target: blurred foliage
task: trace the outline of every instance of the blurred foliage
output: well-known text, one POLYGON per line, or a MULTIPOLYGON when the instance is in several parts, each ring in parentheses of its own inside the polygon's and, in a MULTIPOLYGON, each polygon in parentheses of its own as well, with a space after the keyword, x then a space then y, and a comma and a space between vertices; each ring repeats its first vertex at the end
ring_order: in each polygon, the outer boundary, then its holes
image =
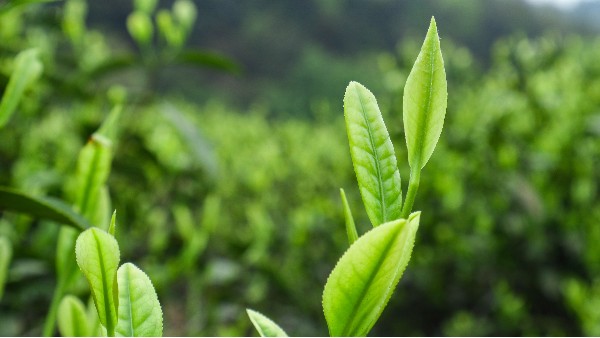
MULTIPOLYGON (((245 307, 268 313, 291 335, 325 335, 326 327, 321 308, 321 293, 327 276, 347 245, 339 187, 344 188, 360 232, 368 228, 350 160, 341 107, 343 90, 350 79, 363 81, 377 96, 399 159, 406 159, 401 112, 403 86, 421 43, 407 36, 389 35, 386 47, 345 56, 346 51, 303 45, 290 32, 275 29, 276 42, 286 42, 297 61, 291 71, 270 67, 276 82, 258 78, 249 94, 265 93, 243 109, 219 95, 207 101, 206 82, 185 87, 180 94, 162 95, 163 80, 187 83, 208 79, 187 68, 160 68, 156 86, 149 86, 143 35, 138 35, 139 44, 129 44, 117 36, 85 27, 86 2, 70 0, 59 4, 15 7, 0 16, 0 88, 6 88, 15 56, 22 50, 37 47, 45 74, 30 88, 0 136, 0 184, 21 189, 32 195, 64 196, 71 185, 77 154, 116 101, 126 105, 108 184, 113 206, 119 211, 118 237, 124 259, 138 262, 153 280, 165 313, 165 335, 253 335, 245 307), (119 64, 124 49, 133 68, 117 67, 98 73, 106 65, 119 64), (194 92, 203 101, 200 105, 183 96, 194 92)), ((472 32, 477 23, 438 18, 448 78, 449 102, 445 127, 435 153, 425 171, 414 209, 424 209, 412 261, 373 334, 378 335, 598 335, 599 329, 600 226, 599 190, 600 120, 600 40, 554 33, 531 40, 524 32, 493 43, 487 63, 462 40, 444 37, 445 29, 472 32)), ((10 241, 13 252, 0 309, 0 335, 39 335, 55 283, 54 258, 57 228, 34 226, 42 221, 4 212, 0 221, 0 236, 10 241)), ((309 2, 326 15, 316 23, 336 29, 349 20, 337 1, 309 2)), ((268 46, 243 35, 225 44, 253 45, 251 52, 269 60, 268 46)), ((156 20, 163 10, 174 14, 181 9, 158 2, 156 9, 140 0, 138 11, 156 20)), ((259 29, 272 31, 265 18, 280 19, 268 13, 242 18, 253 21, 245 35, 259 29)), ((488 7, 469 1, 478 21, 494 15, 488 7)), ((244 97, 233 77, 216 81, 244 97)), ((273 1, 271 11, 305 13, 273 1)), ((445 1, 439 10, 460 11, 456 1, 445 1)), ((220 16, 206 17, 200 5, 197 19, 211 22, 220 16)), ((243 60, 250 80, 257 66, 243 60)), ((427 19, 417 24, 402 23, 420 32, 427 19)), ((351 2, 356 14, 367 4, 351 2)), ((130 9, 119 21, 125 29, 130 9)), ((376 1, 382 10, 392 1, 376 1)), ((230 20, 243 17, 233 9, 230 20)), ((85 294, 86 286, 79 286, 75 293, 85 294)), ((330 41, 346 41, 332 33, 330 41)), ((401 172, 406 186, 409 172, 401 172)), ((392 2, 404 7, 413 2, 392 2)), ((152 43, 158 43, 156 26, 152 43)))

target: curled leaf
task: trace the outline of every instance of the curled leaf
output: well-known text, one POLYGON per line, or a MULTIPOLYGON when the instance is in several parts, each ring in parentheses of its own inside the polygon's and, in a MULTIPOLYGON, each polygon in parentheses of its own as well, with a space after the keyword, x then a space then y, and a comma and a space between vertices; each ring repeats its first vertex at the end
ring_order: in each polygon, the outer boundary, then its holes
POLYGON ((416 212, 411 215, 408 220, 400 219, 383 224, 371 230, 354 242, 340 259, 327 280, 323 295, 323 307, 325 316, 331 336, 366 336, 378 319, 389 300, 407 265, 411 255, 419 222, 420 213, 416 212))

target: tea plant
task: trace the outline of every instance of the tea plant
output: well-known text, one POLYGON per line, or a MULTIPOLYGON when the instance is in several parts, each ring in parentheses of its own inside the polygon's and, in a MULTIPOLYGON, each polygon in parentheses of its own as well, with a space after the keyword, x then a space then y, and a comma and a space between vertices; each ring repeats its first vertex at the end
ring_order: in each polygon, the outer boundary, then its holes
MULTIPOLYGON (((162 320, 162 310, 152 283, 147 275, 132 263, 126 263, 118 267, 120 259, 120 253, 118 243, 114 237, 115 227, 115 214, 112 219, 108 232, 98 228, 91 228, 81 233, 77 238, 75 250, 78 264, 89 283, 99 320, 106 332, 107 336, 162 336, 163 325, 162 320)), ((69 299, 70 307, 76 311, 65 310, 64 313, 75 312, 82 318, 83 306, 75 301, 69 299)), ((71 325, 67 324, 63 325, 63 335, 78 331, 78 320, 72 320, 71 325), (72 326, 72 330, 65 329, 72 326)))
MULTIPOLYGON (((420 212, 411 213, 418 188, 421 171, 431 156, 441 133, 447 105, 447 88, 445 72, 435 20, 432 18, 424 43, 406 82, 403 103, 404 126, 411 170, 406 199, 402 205, 401 181, 394 150, 375 98, 369 90, 354 81, 347 87, 344 99, 344 110, 351 155, 359 187, 366 210, 374 229, 359 237, 343 189, 341 194, 350 246, 338 262, 328 278, 323 294, 323 309, 331 336, 366 336, 379 318, 401 277, 409 261, 419 224, 420 212)), ((286 333, 269 319, 249 309, 248 314, 252 322, 262 336, 282 336, 286 333)))

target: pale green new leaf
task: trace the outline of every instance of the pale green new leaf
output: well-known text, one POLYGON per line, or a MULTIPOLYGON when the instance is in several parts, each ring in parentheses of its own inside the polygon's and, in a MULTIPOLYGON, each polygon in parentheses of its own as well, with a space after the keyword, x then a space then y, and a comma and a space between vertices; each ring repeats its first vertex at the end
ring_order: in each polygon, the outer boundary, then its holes
POLYGON ((5 284, 7 279, 8 271, 12 255, 12 247, 10 241, 6 237, 0 236, 0 301, 3 295, 5 284))
POLYGON ((71 295, 67 295, 62 300, 58 309, 58 327, 60 334, 64 337, 83 337, 90 336, 90 328, 89 328, 87 316, 84 304, 78 298, 71 295))
POLYGON ((421 169, 426 165, 434 150, 442 131, 447 105, 447 85, 445 71, 435 19, 432 18, 426 37, 416 61, 407 79, 404 90, 403 105, 403 117, 408 153, 409 166, 421 169))
POLYGON ((358 234, 356 229, 355 224, 344 190, 340 188, 340 193, 344 210, 345 222, 348 239, 351 246, 358 238, 358 234))
POLYGON ((107 217, 110 211, 110 199, 104 187, 110 173, 112 159, 113 143, 117 133, 118 125, 118 121, 122 110, 120 106, 115 106, 109 115, 97 131, 89 138, 87 143, 80 152, 78 159, 75 180, 76 192, 75 190, 74 202, 81 214, 91 221, 97 227, 104 226, 107 217))
POLYGON ((373 229, 358 239, 345 253, 338 262, 328 279, 323 294, 323 307, 325 316, 331 336, 366 336, 376 322, 390 298, 404 271, 410 258, 419 222, 420 212, 415 212, 410 216, 408 221, 401 219, 383 224, 373 229))
POLYGON ((75 248, 77 263, 88 281, 100 321, 110 334, 111 330, 114 330, 117 320, 118 290, 117 289, 117 270, 120 258, 119 248, 116 239, 105 231, 97 228, 91 228, 81 233, 77 239, 75 248))
POLYGON ((344 110, 351 155, 361 194, 368 216, 374 226, 399 218, 401 211, 402 198, 401 193, 400 176, 393 146, 375 98, 368 89, 356 82, 351 82, 347 87, 344 98, 344 110))
POLYGON ((20 53, 16 56, 14 69, 11 76, 5 91, 0 102, 0 128, 5 125, 15 110, 25 91, 41 74, 43 70, 43 66, 38 57, 38 51, 35 49, 29 49, 20 53))
POLYGON ((163 326, 163 316, 160 304, 157 295, 150 279, 144 272, 131 263, 124 263, 118 270, 119 299, 118 316, 118 323, 115 331, 117 336, 136 337, 151 336, 155 337, 162 336, 163 326))
POLYGON ((246 309, 248 315, 252 323, 262 337, 286 337, 288 336, 283 329, 280 328, 277 324, 267 317, 260 313, 256 311, 250 309, 246 309))

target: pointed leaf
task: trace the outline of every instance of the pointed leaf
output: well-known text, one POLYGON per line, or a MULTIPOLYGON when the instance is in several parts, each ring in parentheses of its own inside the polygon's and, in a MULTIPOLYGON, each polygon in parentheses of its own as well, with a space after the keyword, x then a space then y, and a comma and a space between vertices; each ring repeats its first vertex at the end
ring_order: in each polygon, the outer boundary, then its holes
POLYGON ((4 291, 5 284, 7 279, 8 271, 12 255, 12 247, 10 242, 5 236, 0 236, 0 299, 1 301, 4 291))
POLYGON ((323 308, 331 336, 366 336, 376 322, 390 298, 404 271, 409 261, 419 223, 420 212, 416 212, 409 217, 409 221, 402 219, 389 222, 373 229, 358 239, 346 252, 341 258, 330 275, 324 289, 323 298, 323 308))
POLYGON ((252 323, 262 337, 286 337, 288 336, 283 329, 280 328, 277 324, 267 317, 260 313, 256 311, 250 309, 246 309, 248 315, 252 323))
POLYGON ((347 234, 350 246, 358 239, 358 234, 356 229, 355 224, 344 190, 340 188, 340 193, 344 210, 345 221, 347 234))
POLYGON ((38 57, 38 51, 34 49, 30 49, 22 52, 16 56, 14 69, 11 76, 5 91, 0 102, 0 128, 2 128, 7 122, 15 110, 22 97, 25 90, 42 74, 43 66, 38 57))
POLYGON ((60 334, 64 337, 83 337, 90 336, 90 330, 88 324, 87 316, 84 304, 77 298, 71 295, 67 295, 62 300, 58 309, 58 327, 60 334))
POLYGON ((108 230, 109 234, 111 234, 114 238, 116 231, 116 210, 114 210, 113 215, 112 215, 108 230))
POLYGON ((109 211, 104 211, 101 216, 96 211, 99 205, 102 201, 102 190, 110 172, 112 157, 112 144, 116 131, 118 118, 122 109, 116 107, 105 121, 98 131, 91 136, 87 143, 81 151, 79 155, 75 180, 77 188, 75 195, 75 204, 86 218, 91 219, 92 223, 97 226, 102 226, 102 218, 106 217, 109 211))
POLYGON ((351 155, 361 194, 368 216, 374 226, 399 218, 401 210, 402 198, 399 172, 393 146, 375 98, 371 92, 363 86, 356 82, 351 82, 347 87, 344 99, 344 106, 346 125, 349 141, 351 155))
POLYGON ((35 197, 19 191, 4 187, 0 187, 0 210, 13 212, 24 213, 36 218, 46 219, 54 221, 58 223, 71 226, 81 231, 85 230, 91 226, 87 220, 73 210, 70 206, 59 200, 48 197, 35 197))
POLYGON ((113 331, 117 321, 117 307, 118 301, 117 278, 117 269, 120 258, 120 254, 118 244, 115 238, 103 230, 96 228, 90 228, 80 234, 77 239, 75 248, 77 263, 85 276, 89 283, 100 321, 106 328, 109 334, 113 331))
POLYGON ((161 307, 157 295, 150 279, 144 272, 131 263, 125 263, 118 270, 119 299, 118 318, 118 323, 115 331, 118 336, 136 337, 145 336, 162 336, 163 326, 163 317, 161 307))
POLYGON ((432 18, 426 37, 416 61, 407 79, 404 91, 403 106, 403 117, 410 167, 423 168, 431 156, 440 137, 446 112, 447 100, 447 85, 443 59, 441 54, 440 43, 435 20, 432 18))

